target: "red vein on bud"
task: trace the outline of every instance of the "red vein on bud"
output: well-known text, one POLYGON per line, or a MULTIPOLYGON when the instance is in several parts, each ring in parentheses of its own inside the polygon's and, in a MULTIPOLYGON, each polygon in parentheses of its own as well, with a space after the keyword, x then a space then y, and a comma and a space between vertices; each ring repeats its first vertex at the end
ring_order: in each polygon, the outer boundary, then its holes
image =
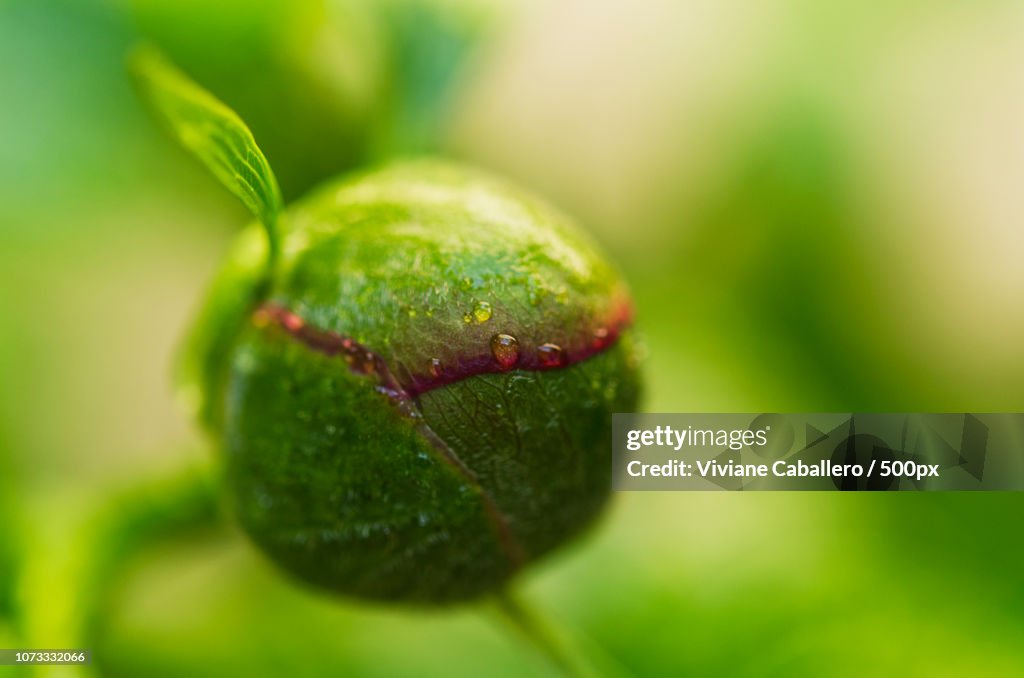
POLYGON ((507 372, 511 370, 544 371, 563 369, 584 361, 599 354, 616 343, 624 330, 632 324, 633 315, 632 306, 624 297, 615 302, 608 321, 563 347, 544 342, 535 345, 517 339, 517 353, 514 363, 502 362, 496 358, 493 347, 483 345, 479 352, 459 357, 455 364, 442 366, 439 361, 433 361, 423 373, 405 373, 404 383, 400 382, 379 355, 346 335, 309 325, 298 315, 279 305, 271 303, 264 304, 254 312, 254 321, 256 325, 276 324, 311 349, 329 356, 341 355, 354 373, 377 377, 381 391, 390 394, 399 394, 408 399, 414 399, 431 390, 482 374, 507 372), (552 349, 557 349, 557 355, 553 355, 552 349))

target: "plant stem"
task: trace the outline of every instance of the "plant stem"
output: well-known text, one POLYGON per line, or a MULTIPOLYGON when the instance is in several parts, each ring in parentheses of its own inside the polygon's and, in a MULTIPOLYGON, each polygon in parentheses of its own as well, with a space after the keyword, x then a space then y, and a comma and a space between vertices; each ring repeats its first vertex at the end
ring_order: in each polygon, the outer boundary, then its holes
MULTIPOLYGON (((207 468, 195 469, 158 483, 141 486, 103 503, 93 512, 88 512, 77 521, 61 526, 41 526, 31 541, 20 584, 20 609, 26 646, 38 648, 58 647, 91 649, 101 634, 107 608, 127 565, 138 552, 156 543, 208 529, 216 524, 217 506, 213 473, 207 468)), ((38 667, 37 675, 94 675, 87 667, 38 667)))
POLYGON ((589 678, 593 676, 626 676, 630 673, 608 656, 595 643, 586 643, 586 652, 578 640, 574 642, 567 632, 558 630, 535 609, 531 609, 509 590, 505 589, 495 596, 496 609, 503 621, 564 673, 575 678, 589 678))

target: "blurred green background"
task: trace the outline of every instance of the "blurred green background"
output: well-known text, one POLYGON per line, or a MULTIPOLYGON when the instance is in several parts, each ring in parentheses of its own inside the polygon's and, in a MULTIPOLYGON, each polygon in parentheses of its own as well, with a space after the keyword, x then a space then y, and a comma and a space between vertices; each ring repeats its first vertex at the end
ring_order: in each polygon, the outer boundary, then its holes
MULTIPOLYGON (((158 505, 128 531, 155 526, 161 539, 143 549, 101 527, 212 455, 173 399, 170 365, 189 318, 231 235, 247 220, 243 209, 160 131, 136 99, 124 72, 125 51, 142 37, 153 42, 248 121, 290 200, 337 172, 404 153, 441 151, 509 175, 575 214, 615 256, 633 287, 647 347, 648 411, 1021 411, 1024 380, 1024 5, 1014 1, 594 0, 484 2, 480 0, 228 0, 0 0, 0 646, 66 647, 86 628, 97 674, 114 676, 545 675, 552 667, 480 607, 430 613, 322 598, 280 577, 230 525, 158 505), (114 566, 89 566, 99 552, 124 555, 114 566)), ((1009 494, 636 493, 619 495, 599 528, 522 578, 524 597, 623 675, 1024 675, 1024 496, 1009 494)))

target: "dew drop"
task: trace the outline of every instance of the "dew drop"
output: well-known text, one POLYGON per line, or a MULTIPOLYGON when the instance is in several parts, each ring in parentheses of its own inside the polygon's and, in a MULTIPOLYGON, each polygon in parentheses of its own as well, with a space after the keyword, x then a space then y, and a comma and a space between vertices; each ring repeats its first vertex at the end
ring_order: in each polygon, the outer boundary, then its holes
POLYGON ((518 361, 519 357, 519 348, 517 339, 511 335, 505 334, 496 334, 491 339, 490 344, 492 353, 495 359, 501 367, 508 369, 515 365, 518 361))
POLYGON ((487 321, 491 318, 492 312, 491 305, 485 301, 479 301, 477 304, 473 312, 473 316, 477 323, 483 323, 487 321))
POLYGON ((593 333, 593 337, 592 344, 594 348, 602 348, 608 343, 609 333, 606 328, 598 328, 593 333))
POLYGON ((430 362, 430 374, 434 377, 440 377, 443 372, 443 367, 441 361, 437 358, 432 358, 430 362))
POLYGON ((564 353, 561 347, 552 343, 546 343, 541 345, 537 349, 537 353, 540 364, 545 367, 556 367, 563 364, 564 357, 564 353))

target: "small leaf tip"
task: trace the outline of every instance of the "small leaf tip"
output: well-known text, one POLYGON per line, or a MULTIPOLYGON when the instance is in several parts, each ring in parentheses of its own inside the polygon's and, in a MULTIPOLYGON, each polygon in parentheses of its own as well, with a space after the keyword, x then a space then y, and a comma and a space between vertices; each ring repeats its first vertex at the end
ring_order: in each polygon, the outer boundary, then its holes
POLYGON ((183 147, 202 162, 222 184, 237 197, 264 226, 269 242, 269 267, 274 266, 279 248, 278 222, 283 203, 278 184, 270 165, 244 121, 229 107, 193 81, 167 59, 159 49, 148 43, 140 43, 131 49, 127 56, 128 69, 142 97, 183 147))

